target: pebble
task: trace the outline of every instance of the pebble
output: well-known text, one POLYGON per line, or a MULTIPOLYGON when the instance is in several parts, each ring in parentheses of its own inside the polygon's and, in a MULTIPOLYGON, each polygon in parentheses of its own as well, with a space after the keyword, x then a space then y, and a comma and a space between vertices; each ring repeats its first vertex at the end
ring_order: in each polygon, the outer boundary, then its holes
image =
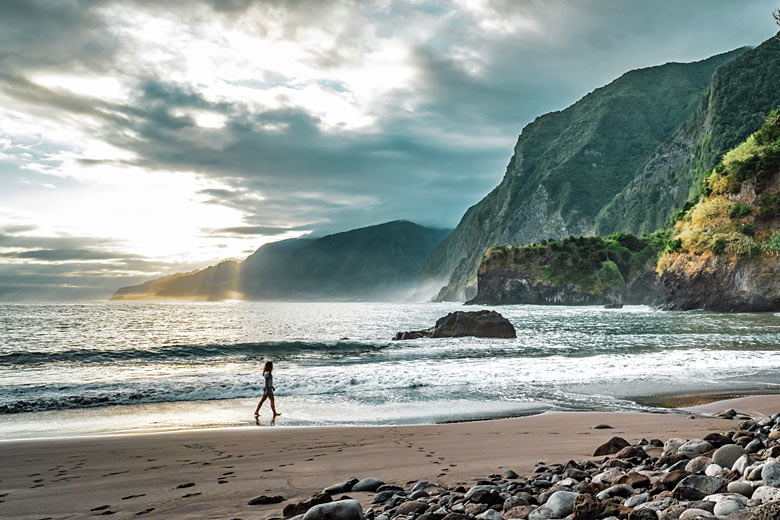
POLYGON ((738 445, 734 444, 727 444, 717 449, 713 455, 712 462, 726 468, 732 468, 734 464, 741 456, 745 455, 745 449, 738 445))
MULTIPOLYGON (((613 437, 596 449, 598 460, 539 463, 526 475, 510 470, 499 471, 478 479, 471 479, 471 488, 442 486, 424 481, 410 482, 404 487, 384 483, 377 478, 351 479, 326 488, 330 494, 314 495, 309 500, 285 505, 283 517, 301 520, 413 520, 513 520, 585 519, 590 520, 688 520, 704 518, 728 520, 780 520, 780 460, 780 428, 780 413, 760 421, 744 419, 736 432, 711 433, 702 439, 671 438, 666 441, 613 437), (315 504, 317 496, 333 500, 343 492, 376 491, 368 510, 364 513, 359 503, 347 497, 329 503, 315 504), (661 455, 655 450, 648 447, 664 447, 661 455)), ((282 498, 262 496, 263 500, 282 498)))
POLYGON ((780 487, 780 463, 775 459, 769 459, 763 467, 761 474, 762 481, 765 486, 776 487, 780 487))
POLYGON ((317 505, 308 510, 304 515, 302 520, 364 520, 364 516, 362 507, 358 501, 349 499, 351 500, 341 500, 329 503, 317 505))

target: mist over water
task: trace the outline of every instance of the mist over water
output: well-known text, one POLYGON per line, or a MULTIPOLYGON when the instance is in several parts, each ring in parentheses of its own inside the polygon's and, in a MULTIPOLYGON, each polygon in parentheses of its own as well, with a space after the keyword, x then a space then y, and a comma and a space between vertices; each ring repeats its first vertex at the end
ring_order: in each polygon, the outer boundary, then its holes
POLYGON ((757 389, 774 391, 780 379, 780 317, 774 314, 735 314, 655 312, 641 306, 609 311, 596 307, 507 306, 494 308, 515 324, 517 340, 464 338, 390 342, 394 332, 428 327, 448 312, 465 309, 459 304, 305 303, 212 303, 0 304, 0 438, 51 435, 54 423, 58 435, 252 424, 251 414, 262 391, 261 364, 267 359, 274 360, 277 407, 284 413, 276 425, 407 424, 515 415, 547 410, 647 410, 636 402, 653 395, 757 389))

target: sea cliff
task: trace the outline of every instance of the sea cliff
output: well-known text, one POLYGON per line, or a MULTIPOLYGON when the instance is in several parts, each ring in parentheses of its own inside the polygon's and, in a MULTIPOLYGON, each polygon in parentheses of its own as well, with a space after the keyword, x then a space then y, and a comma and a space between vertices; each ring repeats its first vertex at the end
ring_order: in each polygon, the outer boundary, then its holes
POLYGON ((663 309, 689 309, 698 308, 720 311, 775 311, 780 309, 780 114, 773 112, 761 129, 727 154, 704 181, 702 187, 703 195, 685 206, 677 215, 667 251, 658 261, 659 282, 654 305, 663 309))
POLYGON ((536 304, 559 305, 616 304, 648 304, 652 301, 656 275, 653 269, 656 259, 664 244, 665 236, 660 233, 642 238, 624 234, 617 234, 605 239, 597 237, 582 237, 543 242, 524 246, 502 246, 489 249, 479 267, 477 294, 468 304, 536 304))

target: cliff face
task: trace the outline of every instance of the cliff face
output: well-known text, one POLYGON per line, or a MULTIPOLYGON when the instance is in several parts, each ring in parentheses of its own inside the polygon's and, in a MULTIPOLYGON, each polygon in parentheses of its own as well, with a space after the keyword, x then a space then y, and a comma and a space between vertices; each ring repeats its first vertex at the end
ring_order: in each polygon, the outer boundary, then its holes
POLYGON ((702 184, 703 194, 695 204, 689 204, 679 212, 666 252, 658 261, 659 283, 654 305, 663 309, 704 309, 720 311, 780 311, 780 117, 775 111, 760 130, 743 143, 728 153, 702 184))
POLYGON ((406 221, 397 221, 330 235, 317 239, 293 239, 268 244, 260 248, 243 262, 227 261, 203 270, 173 275, 135 286, 122 288, 112 296, 111 300, 177 300, 216 301, 228 299, 264 300, 271 299, 296 300, 385 300, 392 301, 404 299, 415 291, 418 274, 428 253, 449 231, 428 228, 406 221))
POLYGON ((700 309, 724 312, 749 312, 776 311, 780 308, 780 257, 772 256, 738 259, 734 257, 721 258, 710 256, 704 258, 678 254, 667 260, 666 267, 659 278, 656 295, 652 304, 657 308, 665 310, 681 310, 700 309))
POLYGON ((634 233, 649 233, 664 226, 670 214, 692 196, 700 194, 700 182, 721 159, 723 155, 743 141, 760 127, 766 115, 780 104, 780 38, 771 38, 759 46, 721 65, 713 75, 711 84, 692 117, 681 126, 669 141, 663 144, 634 179, 625 186, 597 215, 595 228, 598 235, 606 235, 619 231, 634 233))
POLYGON ((647 304, 652 301, 655 281, 654 267, 658 253, 664 242, 664 235, 640 238, 619 234, 606 239, 594 237, 550 241, 524 246, 491 248, 481 263, 478 273, 478 294, 467 303, 496 305, 513 304, 575 305, 624 303, 631 304, 647 304))
MULTIPOLYGON (((453 233, 435 248, 428 259, 421 275, 421 280, 444 280, 446 284, 435 298, 441 300, 461 300, 467 298, 466 287, 473 280, 484 253, 490 245, 531 243, 548 238, 595 234, 598 214, 639 175, 643 172, 662 144, 670 140, 681 125, 695 114, 717 68, 742 54, 744 48, 699 62, 686 64, 673 63, 629 72, 608 85, 596 90, 565 110, 544 115, 525 127, 519 137, 502 182, 480 202, 468 210, 453 233)), ((689 157, 692 144, 686 140, 665 154, 675 156, 674 165, 689 157)), ((620 216, 625 212, 616 212, 614 219, 602 215, 600 228, 620 227, 620 216)), ((678 199, 687 197, 687 186, 681 193, 672 195, 667 205, 672 208, 678 199)), ((667 207, 662 206, 663 220, 667 207)))

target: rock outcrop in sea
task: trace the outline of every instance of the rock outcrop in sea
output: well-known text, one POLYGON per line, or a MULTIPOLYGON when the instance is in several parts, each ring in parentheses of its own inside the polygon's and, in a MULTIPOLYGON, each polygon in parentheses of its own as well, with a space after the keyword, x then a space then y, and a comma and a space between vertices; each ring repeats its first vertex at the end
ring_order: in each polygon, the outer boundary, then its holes
POLYGON ((417 339, 425 337, 441 338, 446 337, 464 337, 468 336, 498 338, 516 338, 516 332, 514 326, 498 312, 487 310, 469 312, 459 311, 451 313, 437 320, 433 327, 416 331, 398 332, 392 340, 402 340, 417 339))
POLYGON ((608 238, 584 237, 550 240, 523 246, 502 246, 489 249, 481 263, 478 272, 477 295, 466 304, 483 304, 594 305, 649 304, 653 298, 656 278, 655 269, 657 257, 664 245, 663 234, 657 234, 641 238, 625 234, 616 234, 608 238))
MULTIPOLYGON (((578 520, 779 520, 780 513, 780 412, 772 416, 758 420, 743 417, 732 431, 711 433, 703 438, 642 439, 630 442, 617 436, 596 449, 597 459, 537 464, 533 472, 522 476, 511 470, 475 478, 470 486, 448 486, 422 481, 403 486, 384 484, 379 486, 365 511, 354 497, 345 494, 331 502, 321 494, 304 501, 286 506, 284 516, 290 520, 368 519, 373 520, 550 520, 555 519, 578 520)), ((337 494, 358 492, 357 478, 325 488, 337 494)), ((511 454, 507 453, 507 462, 511 464, 511 454)))

